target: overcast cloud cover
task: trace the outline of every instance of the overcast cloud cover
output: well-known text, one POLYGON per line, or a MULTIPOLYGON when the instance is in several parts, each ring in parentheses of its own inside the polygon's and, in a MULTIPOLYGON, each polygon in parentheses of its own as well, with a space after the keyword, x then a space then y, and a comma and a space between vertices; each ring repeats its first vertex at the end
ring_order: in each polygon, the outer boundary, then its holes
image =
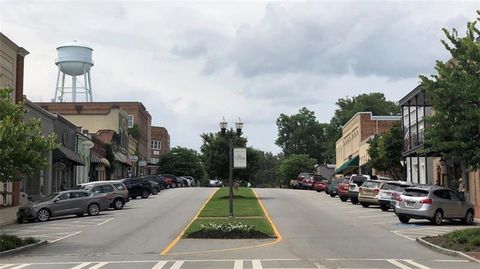
POLYGON ((94 101, 141 101, 152 115, 154 125, 167 126, 173 144, 198 149, 201 144, 200 133, 218 130, 218 123, 223 115, 232 124, 239 115, 245 121, 244 130, 249 139, 249 145, 265 150, 277 152, 281 150, 273 144, 277 133, 275 122, 280 113, 294 114, 303 105, 315 111, 319 120, 326 122, 332 117, 337 98, 381 90, 390 100, 397 101, 419 83, 418 74, 432 74, 436 59, 445 60, 449 58, 439 40, 443 38, 442 27, 457 28, 462 35, 465 31, 466 22, 475 19, 475 10, 480 8, 480 0, 463 2, 409 1, 392 2, 388 1, 240 2, 90 1, 38 1, 0 0, 0 28, 3 33, 30 52, 25 61, 25 94, 32 101, 48 101, 53 97, 57 70, 54 62, 57 46, 68 41, 77 40, 93 46, 95 66, 91 70, 94 101))

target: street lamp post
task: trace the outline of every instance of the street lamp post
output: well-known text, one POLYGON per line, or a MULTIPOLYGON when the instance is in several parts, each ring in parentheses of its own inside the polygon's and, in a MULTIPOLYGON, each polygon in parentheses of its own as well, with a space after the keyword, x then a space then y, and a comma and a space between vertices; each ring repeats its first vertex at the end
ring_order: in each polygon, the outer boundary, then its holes
MULTIPOLYGON (((233 177, 233 137, 230 136, 228 139, 229 139, 229 217, 233 219, 233 196, 234 198, 233 190, 234 186, 233 177)), ((239 138, 240 136, 242 131, 243 125, 243 123, 239 117, 238 120, 235 124, 236 130, 236 134, 239 138)), ((225 120, 225 118, 224 117, 220 123, 220 127, 222 135, 224 135, 226 131, 228 124, 225 120)))

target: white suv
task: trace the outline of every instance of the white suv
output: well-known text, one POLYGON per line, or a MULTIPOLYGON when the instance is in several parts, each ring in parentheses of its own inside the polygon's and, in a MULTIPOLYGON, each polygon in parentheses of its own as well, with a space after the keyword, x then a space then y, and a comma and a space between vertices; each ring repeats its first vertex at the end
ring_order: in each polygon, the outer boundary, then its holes
POLYGON ((356 174, 352 174, 350 177, 349 186, 348 196, 350 199, 352 204, 358 204, 358 200, 359 188, 366 180, 370 180, 371 179, 369 175, 356 174))

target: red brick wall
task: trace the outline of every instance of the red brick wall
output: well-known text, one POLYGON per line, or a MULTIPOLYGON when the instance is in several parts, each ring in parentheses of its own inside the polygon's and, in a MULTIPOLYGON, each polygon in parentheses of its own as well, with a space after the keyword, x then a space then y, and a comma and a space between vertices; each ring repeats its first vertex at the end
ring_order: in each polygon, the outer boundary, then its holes
MULTIPOLYGON (((151 139, 154 140, 161 141, 161 145, 160 156, 164 156, 164 155, 168 153, 170 149, 170 137, 166 128, 162 127, 158 127, 152 126, 151 133, 151 139)), ((159 156, 157 156, 153 155, 153 148, 152 151, 152 158, 158 158, 159 156)))
POLYGON ((361 114, 361 141, 363 141, 372 135, 376 134, 380 134, 385 132, 389 130, 395 121, 387 120, 371 120, 370 115, 371 114, 361 114))

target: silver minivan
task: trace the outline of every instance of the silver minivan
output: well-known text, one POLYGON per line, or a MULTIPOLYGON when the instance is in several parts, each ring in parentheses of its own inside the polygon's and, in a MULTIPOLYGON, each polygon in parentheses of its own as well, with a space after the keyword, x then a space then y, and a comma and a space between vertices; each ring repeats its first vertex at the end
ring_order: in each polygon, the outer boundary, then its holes
POLYGON ((395 212, 401 223, 408 223, 411 218, 418 219, 429 219, 433 224, 440 225, 444 219, 460 219, 466 224, 471 225, 474 221, 474 206, 454 191, 444 187, 433 185, 419 185, 417 186, 405 188, 405 190, 397 200, 395 207, 395 212))

